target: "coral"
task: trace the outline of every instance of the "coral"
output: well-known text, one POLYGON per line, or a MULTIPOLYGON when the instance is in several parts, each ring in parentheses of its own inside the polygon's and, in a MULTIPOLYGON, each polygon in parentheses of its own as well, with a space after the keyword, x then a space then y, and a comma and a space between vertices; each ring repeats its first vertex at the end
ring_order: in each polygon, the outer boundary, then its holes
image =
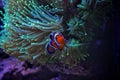
POLYGON ((88 25, 86 25, 88 20, 90 20, 92 15, 91 14, 96 6, 100 1, 101 0, 73 0, 75 1, 69 0, 48 0, 28 0, 3 0, 5 13, 3 23, 4 21, 4 30, 2 31, 2 35, 0 43, 0 46, 4 49, 6 53, 8 53, 17 57, 21 60, 30 60, 31 62, 35 60, 36 61, 42 64, 59 62, 65 65, 73 66, 77 64, 81 59, 85 60, 85 59, 88 55, 87 51, 89 43, 92 39, 93 38, 92 27, 88 25), (50 39, 49 40, 49 35, 52 31, 61 32, 62 32, 67 40, 66 47, 61 51, 58 50, 55 54, 51 55, 47 54, 46 51, 46 46, 50 39))
POLYGON ((43 69, 42 66, 34 64, 30 64, 30 63, 26 61, 22 62, 20 62, 17 58, 11 57, 8 58, 0 59, 0 80, 51 80, 51 78, 54 80, 54 78, 58 78, 58 79, 60 78, 58 73, 54 72, 51 71, 44 67, 43 69))
MULTIPOLYGON (((32 65, 29 61, 22 61, 22 62, 20 61, 16 58, 12 56, 10 56, 6 57, 0 58, 0 80, 74 80, 72 79, 68 79, 72 77, 75 79, 79 79, 80 76, 85 76, 89 75, 89 71, 84 69, 83 67, 79 65, 80 66, 76 66, 71 69, 68 68, 70 67, 65 66, 67 67, 65 67, 60 64, 48 64, 44 66, 39 64, 40 63, 35 63, 35 61, 32 65)), ((2 56, 1 54, 4 54, 5 56, 6 53, 2 51, 4 50, 0 49, 0 57, 1 56, 2 56)))

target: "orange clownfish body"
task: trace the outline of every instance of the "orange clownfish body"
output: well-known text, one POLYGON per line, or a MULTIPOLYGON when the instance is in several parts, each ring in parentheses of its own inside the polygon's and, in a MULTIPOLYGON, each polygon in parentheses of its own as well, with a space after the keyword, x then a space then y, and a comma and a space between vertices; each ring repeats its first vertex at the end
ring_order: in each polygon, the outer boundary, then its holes
POLYGON ((52 40, 48 43, 47 47, 47 51, 50 55, 51 54, 55 53, 56 50, 63 50, 63 49, 65 45, 66 41, 63 35, 62 34, 62 33, 53 32, 50 34, 50 39, 52 40))

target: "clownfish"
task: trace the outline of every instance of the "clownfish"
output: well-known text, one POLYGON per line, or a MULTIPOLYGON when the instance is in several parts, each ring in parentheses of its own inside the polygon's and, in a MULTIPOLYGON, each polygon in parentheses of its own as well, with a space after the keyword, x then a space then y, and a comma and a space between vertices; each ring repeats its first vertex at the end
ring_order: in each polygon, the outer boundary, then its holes
POLYGON ((64 46, 65 48, 66 41, 63 35, 61 34, 63 33, 53 32, 50 34, 50 40, 46 47, 46 50, 48 54, 52 54, 55 53, 56 50, 63 50, 64 46))

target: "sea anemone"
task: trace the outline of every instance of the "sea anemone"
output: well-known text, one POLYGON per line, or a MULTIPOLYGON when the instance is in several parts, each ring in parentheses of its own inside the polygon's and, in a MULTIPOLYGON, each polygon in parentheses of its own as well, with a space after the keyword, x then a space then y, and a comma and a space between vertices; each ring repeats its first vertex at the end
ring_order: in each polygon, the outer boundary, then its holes
POLYGON ((4 23, 1 40, 0 42, 0 46, 4 49, 6 53, 8 53, 17 57, 21 60, 27 60, 31 61, 31 62, 35 60, 40 63, 43 64, 50 63, 54 63, 58 62, 63 64, 64 65, 73 66, 77 64, 81 59, 84 60, 88 55, 87 51, 89 43, 92 40, 93 36, 92 30, 91 26, 86 26, 88 18, 90 18, 91 14, 96 6, 97 3, 101 1, 97 0, 65 0, 3 0, 5 13, 3 21, 4 23), (47 44, 50 40, 49 35, 52 31, 58 32, 62 32, 63 34, 67 40, 66 47, 61 51, 57 50, 55 54, 51 55, 47 54, 46 50, 46 46, 47 44))

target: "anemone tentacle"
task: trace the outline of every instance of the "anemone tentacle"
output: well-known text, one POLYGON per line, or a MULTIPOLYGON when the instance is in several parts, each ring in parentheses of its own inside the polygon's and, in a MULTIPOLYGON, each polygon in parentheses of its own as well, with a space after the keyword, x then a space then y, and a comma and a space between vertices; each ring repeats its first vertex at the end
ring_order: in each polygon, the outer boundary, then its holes
POLYGON ((41 63, 53 62, 56 60, 64 64, 72 65, 70 64, 76 65, 82 58, 83 60, 88 56, 87 52, 85 52, 87 48, 85 48, 88 44, 88 43, 92 38, 91 26, 86 26, 88 18, 90 19, 91 13, 90 7, 92 4, 94 8, 99 0, 81 0, 78 5, 74 0, 73 1, 73 2, 68 1, 69 5, 63 5, 64 0, 3 0, 5 13, 4 16, 3 23, 4 21, 4 30, 2 31, 2 35, 0 43, 0 47, 2 47, 8 53, 16 56, 22 60, 24 60, 28 59, 31 61, 35 59, 36 60, 41 63), (46 46, 50 40, 49 35, 52 31, 59 32, 63 32, 63 34, 65 29, 64 23, 68 26, 67 30, 65 30, 69 32, 64 35, 68 37, 68 41, 66 44, 67 48, 66 46, 62 51, 57 50, 55 54, 51 56, 47 54, 46 50, 46 46), (64 15, 65 12, 69 13, 72 12, 73 14, 64 15), (66 9, 67 7, 73 5, 70 9, 66 9), (68 19, 68 20, 65 19, 66 15, 68 19), (83 49, 84 51, 81 50, 83 49))

